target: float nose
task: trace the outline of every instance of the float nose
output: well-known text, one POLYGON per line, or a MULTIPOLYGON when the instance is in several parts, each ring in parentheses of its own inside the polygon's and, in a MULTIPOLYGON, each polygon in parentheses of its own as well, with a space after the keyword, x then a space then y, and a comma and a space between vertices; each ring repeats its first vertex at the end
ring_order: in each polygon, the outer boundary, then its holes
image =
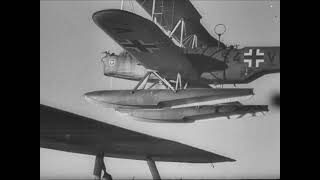
POLYGON ((83 95, 84 99, 87 101, 91 103, 95 103, 100 104, 106 106, 108 105, 106 104, 116 104, 114 103, 118 102, 119 96, 118 96, 111 92, 107 91, 95 91, 91 92, 88 92, 83 95))
POLYGON ((99 93, 95 92, 87 92, 89 93, 85 93, 83 96, 85 100, 89 102, 93 102, 97 103, 97 102, 101 101, 101 95, 99 93))

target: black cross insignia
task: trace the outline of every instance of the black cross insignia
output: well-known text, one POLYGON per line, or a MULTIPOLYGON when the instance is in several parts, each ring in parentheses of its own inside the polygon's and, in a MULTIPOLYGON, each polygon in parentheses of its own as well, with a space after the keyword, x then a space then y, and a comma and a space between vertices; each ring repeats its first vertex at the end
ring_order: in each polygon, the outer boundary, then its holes
POLYGON ((154 49, 160 49, 157 46, 151 43, 145 43, 141 40, 127 40, 127 42, 123 42, 119 44, 123 45, 126 48, 130 48, 136 50, 138 52, 152 53, 154 49))
POLYGON ((257 60, 263 60, 260 62, 264 62, 264 57, 264 53, 262 53, 263 55, 258 55, 257 53, 257 49, 250 49, 249 51, 249 55, 248 53, 244 53, 244 62, 248 63, 249 68, 250 67, 253 67, 258 68, 259 66, 259 64, 257 64, 257 60))

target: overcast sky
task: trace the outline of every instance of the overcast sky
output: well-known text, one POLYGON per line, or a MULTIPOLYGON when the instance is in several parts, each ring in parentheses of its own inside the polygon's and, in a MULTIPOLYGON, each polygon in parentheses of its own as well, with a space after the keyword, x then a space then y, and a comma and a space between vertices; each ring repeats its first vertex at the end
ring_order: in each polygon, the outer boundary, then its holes
MULTIPOLYGON (((263 116, 229 120, 225 119, 203 121, 190 124, 158 124, 135 121, 118 115, 113 109, 107 109, 86 102, 82 96, 85 92, 107 89, 128 89, 133 88, 136 82, 104 77, 100 60, 102 56, 101 52, 108 50, 119 53, 122 49, 116 43, 94 24, 91 17, 94 12, 104 9, 120 8, 120 1, 105 1, 40 1, 40 103, 51 106, 136 131, 176 141, 229 157, 238 160, 232 163, 217 163, 214 169, 208 164, 171 163, 157 162, 158 169, 162 178, 222 178, 267 177, 280 177, 280 111, 271 105, 271 95, 280 92, 280 74, 267 75, 247 85, 238 86, 254 88, 255 96, 242 103, 247 104, 269 104, 270 112, 263 116)), ((203 17, 202 22, 211 34, 216 24, 223 23, 227 26, 227 31, 222 38, 224 42, 228 44, 239 43, 243 46, 280 46, 280 1, 224 1, 195 0, 191 1, 203 17)), ((40 177, 70 178, 75 177, 87 178, 92 176, 95 157, 40 148, 40 177)), ((105 158, 107 169, 114 178, 152 178, 146 162, 142 161, 105 158)), ((134 1, 125 1, 125 9, 145 17, 149 18, 146 12, 134 1)))

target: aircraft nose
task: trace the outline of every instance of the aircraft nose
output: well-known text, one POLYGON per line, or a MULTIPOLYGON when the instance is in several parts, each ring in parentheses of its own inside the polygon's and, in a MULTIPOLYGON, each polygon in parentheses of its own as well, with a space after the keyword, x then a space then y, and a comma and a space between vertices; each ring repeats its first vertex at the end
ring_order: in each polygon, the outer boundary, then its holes
POLYGON ((118 61, 118 57, 114 55, 112 56, 110 56, 102 58, 102 60, 101 60, 103 64, 104 74, 107 75, 112 75, 116 73, 117 71, 118 66, 119 62, 118 61))

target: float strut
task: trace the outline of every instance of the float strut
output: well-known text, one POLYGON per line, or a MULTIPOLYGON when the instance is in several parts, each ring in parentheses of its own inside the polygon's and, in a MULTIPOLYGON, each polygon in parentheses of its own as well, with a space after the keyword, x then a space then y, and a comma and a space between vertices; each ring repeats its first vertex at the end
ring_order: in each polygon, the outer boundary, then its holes
POLYGON ((155 72, 151 72, 161 81, 170 89, 174 92, 176 92, 176 91, 172 86, 166 79, 161 77, 158 73, 154 71, 155 72))
POLYGON ((137 89, 138 91, 138 89, 143 82, 146 81, 146 84, 148 80, 150 75, 152 72, 148 71, 150 72, 147 72, 146 74, 139 82, 131 92, 132 93, 134 93, 137 89))
MULTIPOLYGON (((172 86, 166 79, 161 77, 156 71, 148 71, 143 78, 142 78, 131 92, 132 94, 136 92, 143 82, 147 83, 150 76, 152 74, 158 78, 162 83, 164 83, 165 86, 170 89, 174 92, 178 92, 176 91, 178 90, 173 87, 172 86)), ((180 81, 180 85, 181 87, 181 78, 180 73, 177 79, 179 79, 180 81)), ((145 88, 146 84, 144 84, 143 89, 145 88)))

